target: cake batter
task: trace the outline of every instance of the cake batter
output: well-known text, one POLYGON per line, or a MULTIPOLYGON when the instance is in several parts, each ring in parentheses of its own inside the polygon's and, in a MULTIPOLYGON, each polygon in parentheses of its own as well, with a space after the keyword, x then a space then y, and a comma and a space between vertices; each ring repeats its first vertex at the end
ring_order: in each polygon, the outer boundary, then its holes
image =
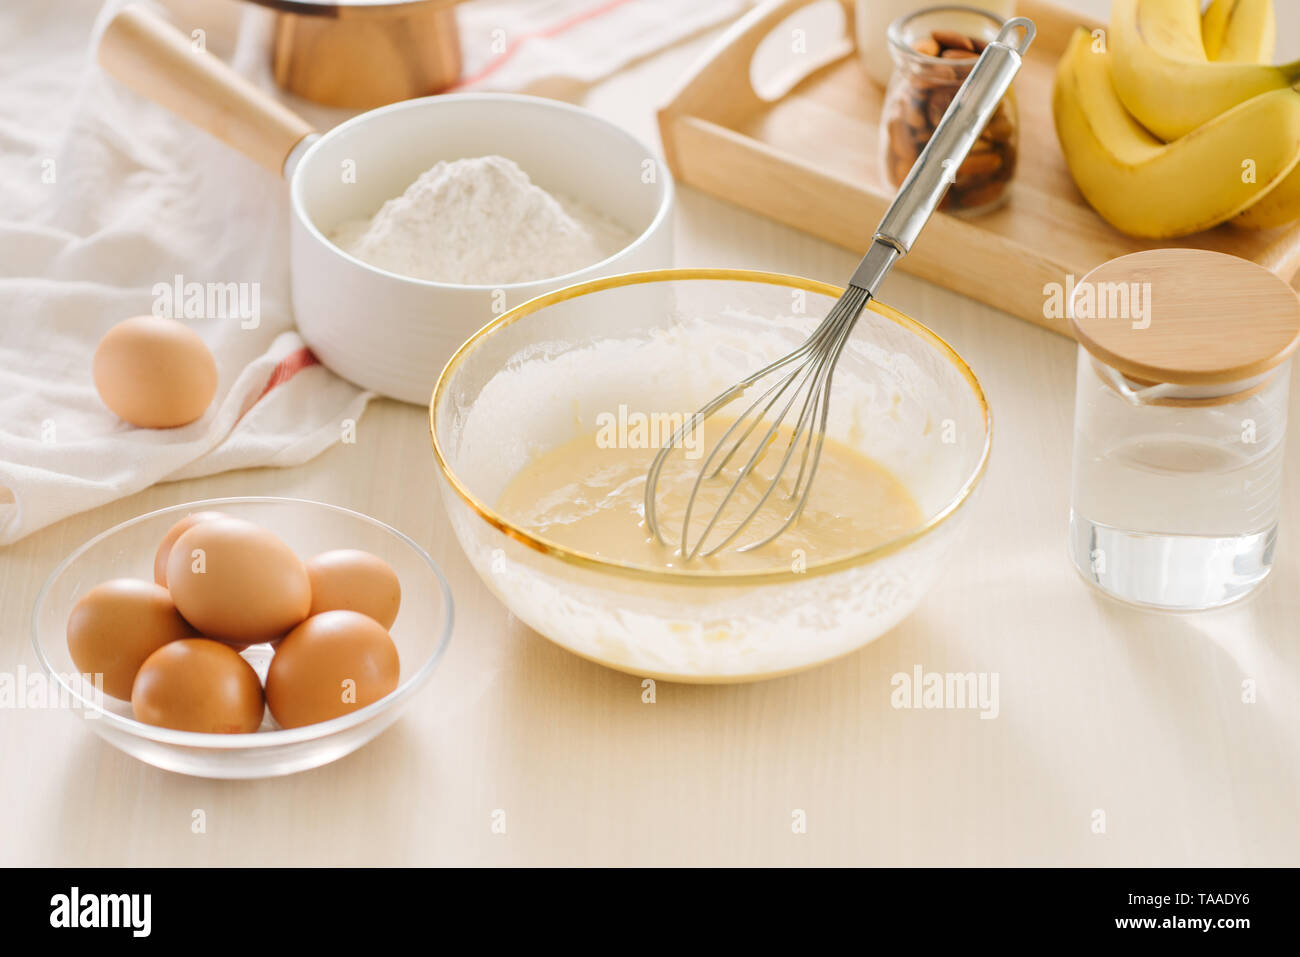
MULTIPOLYGON (((608 447, 593 433, 567 442, 537 457, 512 478, 498 503, 498 511, 509 520, 551 543, 611 560, 652 569, 682 568, 704 572, 790 569, 853 554, 884 543, 921 524, 923 514, 905 487, 886 468, 843 444, 826 438, 811 494, 801 517, 776 540, 755 551, 740 553, 735 547, 763 539, 782 524, 794 503, 786 496, 799 471, 799 448, 786 468, 781 489, 773 493, 750 525, 728 547, 712 557, 684 563, 676 548, 655 542, 644 521, 645 475, 657 449, 608 447)), ((659 486, 659 521, 666 535, 679 535, 685 504, 703 461, 677 451, 665 463, 659 486)), ((709 539, 709 547, 721 540, 763 495, 780 463, 788 441, 788 431, 771 445, 767 454, 735 494, 709 539)), ((736 454, 722 474, 702 485, 691 517, 693 544, 752 452, 752 443, 736 454)), ((701 447, 707 451, 726 427, 725 421, 706 437, 701 447)), ((760 426, 751 442, 767 431, 760 426)))

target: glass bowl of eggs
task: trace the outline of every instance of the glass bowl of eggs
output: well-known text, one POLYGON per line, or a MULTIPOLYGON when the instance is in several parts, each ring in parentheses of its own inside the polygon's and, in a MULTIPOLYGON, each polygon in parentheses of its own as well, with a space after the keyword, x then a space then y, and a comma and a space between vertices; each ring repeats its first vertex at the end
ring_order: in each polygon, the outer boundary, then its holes
POLYGON ((388 728, 431 676, 450 639, 453 611, 451 593, 441 570, 415 541, 376 519, 332 504, 287 498, 243 497, 201 501, 154 511, 111 528, 79 547, 54 570, 38 596, 32 615, 33 644, 59 703, 112 745, 150 764, 176 772, 212 778, 258 778, 292 773, 329 763, 357 749, 388 728))
MULTIPOLYGON (((445 505, 458 540, 479 575, 519 620, 573 653, 638 676, 694 683, 751 681, 791 673, 851 653, 898 624, 941 577, 987 464, 991 439, 990 411, 975 374, 951 347, 926 327, 882 303, 870 302, 839 357, 817 473, 805 508, 787 531, 748 553, 731 546, 710 557, 683 559, 679 547, 691 483, 719 432, 690 433, 664 464, 656 494, 664 541, 655 540, 645 521, 645 475, 657 450, 697 409, 747 375, 798 347, 839 298, 840 288, 796 277, 747 270, 690 268, 635 273, 584 282, 528 301, 485 326, 450 359, 431 396, 430 423, 445 505)), ((787 444, 779 435, 734 500, 756 501, 787 444)), ((720 501, 748 451, 701 486, 700 522, 720 501)), ((777 527, 794 499, 783 493, 757 503, 765 528, 733 543, 740 546, 777 527)), ((787 493, 800 466, 797 457, 779 486, 787 493)), ((771 380, 733 405, 737 416, 771 380)))

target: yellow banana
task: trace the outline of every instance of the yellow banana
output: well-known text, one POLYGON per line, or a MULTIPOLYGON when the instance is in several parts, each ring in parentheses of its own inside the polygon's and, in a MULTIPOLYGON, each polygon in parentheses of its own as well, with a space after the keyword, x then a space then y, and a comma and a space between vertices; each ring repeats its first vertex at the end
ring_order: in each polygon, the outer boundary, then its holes
POLYGON ((1202 40, 1207 60, 1220 60, 1228 23, 1237 0, 1212 0, 1202 16, 1202 40))
POLYGON ((1202 38, 1207 58, 1212 61, 1268 64, 1272 62, 1276 40, 1276 26, 1273 0, 1213 0, 1202 17, 1202 38))
MULTIPOLYGON (((1272 62, 1276 38, 1274 0, 1212 0, 1202 19, 1203 39, 1207 56, 1212 60, 1265 63, 1272 62)), ((1285 179, 1256 202, 1232 219, 1232 224, 1242 228, 1259 230, 1280 227, 1300 218, 1300 164, 1285 179)))
POLYGON ((1201 36, 1199 0, 1113 0, 1108 43, 1112 57, 1111 70, 1116 92, 1128 111, 1153 134, 1169 143, 1184 136, 1237 105, 1269 91, 1283 89, 1300 79, 1300 61, 1280 66, 1251 63, 1213 62, 1207 59, 1201 36))
POLYGON ((1232 219, 1232 224, 1241 228, 1258 230, 1274 228, 1288 224, 1300 218, 1300 165, 1297 165, 1285 179, 1256 202, 1232 219))
POLYGON ((1267 92, 1233 108, 1174 143, 1162 143, 1141 126, 1123 107, 1110 80, 1114 55, 1094 48, 1091 34, 1080 27, 1058 65, 1053 101, 1057 132, 1071 172, 1081 192, 1100 215, 1121 231, 1144 238, 1167 238, 1188 235, 1220 224, 1262 198, 1300 163, 1300 93, 1287 89, 1267 92))

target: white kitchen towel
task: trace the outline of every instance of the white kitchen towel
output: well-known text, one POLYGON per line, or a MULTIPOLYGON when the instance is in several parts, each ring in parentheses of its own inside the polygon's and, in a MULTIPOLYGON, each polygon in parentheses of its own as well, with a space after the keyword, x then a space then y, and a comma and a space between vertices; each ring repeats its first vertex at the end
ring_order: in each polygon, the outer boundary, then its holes
POLYGON ((624 66, 691 35, 734 18, 749 5, 749 0, 474 0, 457 7, 464 66, 460 89, 527 91, 548 80, 564 80, 581 84, 596 83, 624 66))

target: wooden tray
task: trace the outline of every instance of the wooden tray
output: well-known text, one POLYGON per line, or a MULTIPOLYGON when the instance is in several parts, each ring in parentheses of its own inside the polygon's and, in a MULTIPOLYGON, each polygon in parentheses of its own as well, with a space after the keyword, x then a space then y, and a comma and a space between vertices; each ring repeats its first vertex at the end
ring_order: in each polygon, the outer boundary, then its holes
MULTIPOLYGON (((894 192, 879 174, 878 142, 883 93, 867 78, 849 39, 826 61, 775 102, 764 101, 750 85, 750 67, 759 44, 787 17, 816 0, 772 0, 736 22, 690 73, 658 117, 668 164, 680 181, 856 251, 865 251, 894 192)), ((1068 172, 1055 133, 1050 101, 1055 67, 1076 25, 1102 25, 1042 0, 1019 0, 1017 12, 1034 20, 1039 32, 1016 81, 1020 118, 1020 157, 1011 199, 1005 208, 971 221, 937 212, 913 250, 899 265, 904 270, 1068 336, 1066 320, 1044 317, 1045 285, 1079 278, 1106 260, 1141 249, 1188 246, 1218 250, 1256 261, 1290 282, 1300 268, 1300 224, 1260 233, 1225 226, 1181 240, 1144 241, 1123 235, 1104 222, 1081 197, 1068 172)), ((848 37, 852 37, 852 3, 844 0, 848 37)))

